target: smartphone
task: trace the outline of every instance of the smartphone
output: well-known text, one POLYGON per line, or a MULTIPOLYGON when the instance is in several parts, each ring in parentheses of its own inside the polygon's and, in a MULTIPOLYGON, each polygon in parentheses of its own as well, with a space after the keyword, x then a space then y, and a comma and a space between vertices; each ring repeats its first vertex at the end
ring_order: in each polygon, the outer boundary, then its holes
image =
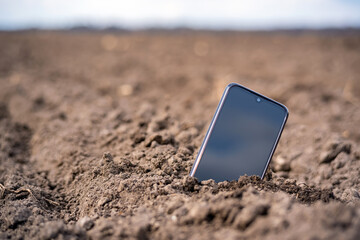
POLYGON ((288 109, 283 105, 269 98, 236 83, 231 83, 226 88, 221 99, 203 142, 191 171, 190 176, 196 177, 200 181, 214 178, 215 182, 236 180, 243 175, 256 175, 263 179, 280 137, 288 117, 288 109))

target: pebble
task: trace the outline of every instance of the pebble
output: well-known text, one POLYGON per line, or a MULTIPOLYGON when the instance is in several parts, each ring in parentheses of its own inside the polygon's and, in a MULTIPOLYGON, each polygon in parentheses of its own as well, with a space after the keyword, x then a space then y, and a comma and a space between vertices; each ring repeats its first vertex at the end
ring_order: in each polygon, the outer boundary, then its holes
POLYGON ((95 225, 93 220, 90 217, 86 216, 82 218, 77 222, 77 225, 81 227, 82 228, 83 228, 88 231, 89 230, 95 225))
POLYGON ((287 172, 291 170, 290 161, 288 161, 284 158, 280 156, 279 156, 275 158, 273 163, 274 167, 274 171, 277 172, 281 171, 285 171, 287 172))

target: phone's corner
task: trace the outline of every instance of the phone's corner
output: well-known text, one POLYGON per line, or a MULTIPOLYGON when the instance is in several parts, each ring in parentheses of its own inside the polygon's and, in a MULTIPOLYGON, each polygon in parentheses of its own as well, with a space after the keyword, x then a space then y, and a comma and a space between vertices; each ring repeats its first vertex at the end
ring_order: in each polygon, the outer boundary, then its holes
POLYGON ((288 120, 290 112, 289 112, 288 108, 284 105, 283 105, 285 112, 285 124, 287 120, 288 120))
POLYGON ((239 86, 239 84, 234 82, 232 82, 228 84, 226 88, 227 89, 229 89, 236 86, 239 86))
POLYGON ((289 113, 289 109, 283 104, 278 102, 277 103, 284 111, 285 115, 285 119, 287 119, 289 115, 290 111, 289 113))

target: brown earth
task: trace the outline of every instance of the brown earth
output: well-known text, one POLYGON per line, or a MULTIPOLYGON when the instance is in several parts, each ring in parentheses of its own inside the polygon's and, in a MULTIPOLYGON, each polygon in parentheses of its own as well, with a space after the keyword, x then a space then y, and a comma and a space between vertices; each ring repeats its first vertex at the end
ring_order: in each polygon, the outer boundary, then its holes
POLYGON ((360 32, 266 32, 246 33, 185 31, 181 32, 138 32, 134 33, 98 32, 32 32, 0 33, 0 239, 259 239, 360 239, 360 41, 360 32), (265 180, 254 177, 240 177, 238 181, 215 183, 211 180, 200 182, 188 175, 225 85, 231 82, 237 82, 287 105, 290 111, 290 117, 265 180))

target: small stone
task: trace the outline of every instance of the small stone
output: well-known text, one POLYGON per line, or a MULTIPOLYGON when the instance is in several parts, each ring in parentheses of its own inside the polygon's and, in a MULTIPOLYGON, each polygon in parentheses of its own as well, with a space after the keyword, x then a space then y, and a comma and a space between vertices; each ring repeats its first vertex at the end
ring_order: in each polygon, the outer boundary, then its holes
POLYGON ((159 146, 158 142, 154 141, 152 141, 150 147, 153 148, 157 148, 155 147, 159 146))
POLYGON ((128 96, 132 95, 134 91, 134 87, 132 85, 128 84, 124 84, 120 86, 119 86, 117 90, 118 91, 118 95, 121 96, 128 96))
POLYGON ((276 172, 283 171, 287 171, 287 172, 291 170, 290 162, 288 161, 284 158, 280 156, 278 156, 278 157, 274 159, 274 171, 276 172))
POLYGON ((82 218, 77 222, 77 225, 81 227, 82 228, 83 228, 87 231, 91 229, 91 227, 92 229, 94 225, 94 221, 90 218, 87 216, 86 216, 82 218))

